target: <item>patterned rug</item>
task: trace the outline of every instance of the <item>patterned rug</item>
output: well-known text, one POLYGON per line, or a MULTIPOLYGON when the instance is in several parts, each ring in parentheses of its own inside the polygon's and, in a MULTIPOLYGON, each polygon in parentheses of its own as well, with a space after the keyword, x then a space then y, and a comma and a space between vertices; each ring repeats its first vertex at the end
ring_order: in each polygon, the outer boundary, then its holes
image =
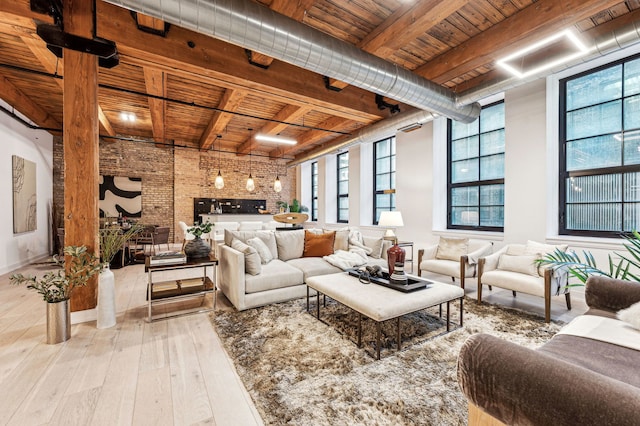
MULTIPOLYGON (((437 319, 438 309, 434 308, 405 316, 402 320, 402 351, 396 352, 396 320, 383 323, 383 347, 380 361, 375 361, 375 323, 370 320, 363 321, 363 348, 357 348, 357 313, 327 298, 327 308, 321 308, 321 322, 306 311, 306 300, 302 299, 241 312, 224 312, 211 316, 213 324, 265 423, 271 425, 461 425, 467 423, 467 402, 460 391, 456 377, 456 361, 460 347, 468 336, 482 331, 528 347, 538 347, 552 337, 560 328, 560 323, 545 324, 542 318, 518 311, 487 304, 478 305, 475 300, 465 298, 464 326, 444 335, 444 321, 437 319)), ((458 305, 456 301, 452 306, 452 320, 458 322, 458 305)))

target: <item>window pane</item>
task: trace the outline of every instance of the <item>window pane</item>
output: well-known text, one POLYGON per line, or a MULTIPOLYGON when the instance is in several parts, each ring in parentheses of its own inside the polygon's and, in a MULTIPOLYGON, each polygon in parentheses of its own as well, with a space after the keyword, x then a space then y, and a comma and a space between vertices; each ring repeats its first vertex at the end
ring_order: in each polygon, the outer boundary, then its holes
POLYGON ((339 210, 338 213, 338 221, 343 222, 348 222, 348 210, 339 210))
POLYGON ((627 232, 640 229, 640 204, 636 203, 630 203, 624 205, 624 227, 623 231, 627 232))
POLYGON ((390 176, 389 174, 386 174, 382 175, 377 175, 376 178, 376 191, 378 191, 391 188, 390 187, 390 176))
POLYGON ((625 202, 640 202, 640 173, 624 173, 624 198, 625 202))
POLYGON ((468 160, 460 161, 452 163, 451 167, 452 179, 452 183, 469 182, 478 180, 478 159, 468 160))
POLYGON ((376 158, 379 158, 389 156, 391 153, 390 145, 390 141, 391 140, 387 139, 376 143, 376 158))
POLYGON ((617 139, 612 135, 606 135, 582 140, 566 142, 566 170, 571 171, 598 168, 617 166, 622 165, 621 152, 621 141, 617 139))
POLYGON ((479 133, 479 119, 477 119, 471 123, 466 124, 464 123, 452 120, 452 134, 451 138, 454 140, 467 137, 479 133))
POLYGON ((480 133, 483 133, 495 130, 504 128, 505 119, 504 114, 504 103, 500 103, 493 106, 483 109, 481 114, 480 121, 480 133))
POLYGON ((480 155, 488 155, 500 153, 504 153, 505 149, 505 129, 501 129, 481 135, 480 151, 480 155))
POLYGON ((344 181, 348 180, 348 169, 340 169, 338 173, 338 178, 340 181, 344 181))
POLYGON ((452 161, 456 161, 466 159, 478 157, 479 153, 479 144, 478 135, 458 140, 452 142, 451 149, 451 157, 452 161))
POLYGON ((348 153, 338 154, 338 168, 344 168, 348 167, 348 153))
POLYGON ((617 100, 603 104, 581 109, 573 112, 567 113, 566 138, 570 140, 610 133, 620 132, 622 126, 621 113, 621 101, 617 100))
POLYGON ((376 205, 378 209, 386 210, 390 210, 391 208, 391 201, 390 194, 376 194, 376 205))
POLYGON ((636 130, 637 131, 625 132, 623 136, 624 144, 624 165, 640 164, 640 131, 636 130))
POLYGON ((480 226, 502 227, 504 222, 504 209, 501 205, 496 207, 480 207, 480 226))
POLYGON ((621 179, 621 174, 610 174, 608 175, 597 175, 577 177, 573 177, 566 180, 566 198, 568 203, 582 203, 605 202, 622 202, 621 179))
POLYGON ((338 194, 347 194, 348 192, 348 181, 340 181, 338 187, 338 194))
POLYGON ((390 162, 388 158, 383 158, 385 159, 380 159, 376 160, 376 173, 379 174, 384 173, 388 173, 390 170, 390 166, 391 166, 390 162))
POLYGON ((567 204, 567 229, 576 230, 611 231, 621 231, 621 204, 607 203, 602 204, 567 204))
POLYGON ((486 185, 480 187, 480 204, 483 206, 504 206, 504 187, 503 183, 498 185, 486 185))
POLYGON ((480 169, 481 171, 480 180, 484 180, 499 179, 504 177, 504 154, 499 154, 486 157, 482 157, 480 160, 480 169))
POLYGON ((478 206, 478 186, 470 186, 469 187, 459 188, 455 188, 451 189, 451 206, 478 206))
POLYGON ((348 209, 349 206, 348 197, 340 197, 338 200, 338 205, 339 209, 348 209))
POLYGON ((567 100, 567 105, 566 107, 568 111, 621 97, 622 92, 621 87, 622 66, 618 65, 567 82, 566 88, 567 100))
POLYGON ((458 207, 452 207, 452 216, 451 221, 453 225, 474 226, 479 226, 479 213, 478 208, 458 207))
POLYGON ((389 189, 395 189, 396 185, 395 178, 395 172, 390 174, 390 185, 389 189))
POLYGON ((635 129, 640 128, 640 96, 634 96, 624 100, 624 129, 635 129))
POLYGON ((625 96, 629 96, 635 94, 640 93, 640 58, 635 60, 631 61, 624 64, 624 86, 625 96))

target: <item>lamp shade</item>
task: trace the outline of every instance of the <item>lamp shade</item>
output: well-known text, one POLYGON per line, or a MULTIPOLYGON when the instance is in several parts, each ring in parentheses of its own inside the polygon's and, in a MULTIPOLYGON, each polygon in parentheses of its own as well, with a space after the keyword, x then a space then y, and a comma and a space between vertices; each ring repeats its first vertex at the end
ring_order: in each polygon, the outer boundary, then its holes
POLYGON ((281 192, 282 190, 282 185, 278 175, 274 182, 274 191, 277 192, 281 192))
POLYGON ((255 190, 255 184, 251 174, 250 174, 248 179, 247 180, 246 187, 247 191, 251 192, 255 190))
POLYGON ((217 177, 216 175, 214 186, 215 184, 215 188, 219 189, 223 189, 224 187, 224 180, 222 176, 220 171, 219 170, 217 177))
POLYGON ((400 211, 382 211, 379 220, 378 225, 384 227, 400 227, 404 226, 402 216, 400 211))

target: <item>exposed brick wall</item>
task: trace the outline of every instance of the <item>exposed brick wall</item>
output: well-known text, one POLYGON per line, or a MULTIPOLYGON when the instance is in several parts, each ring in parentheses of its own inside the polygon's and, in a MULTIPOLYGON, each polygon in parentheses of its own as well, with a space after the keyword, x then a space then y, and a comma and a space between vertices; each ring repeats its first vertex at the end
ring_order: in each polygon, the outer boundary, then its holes
MULTIPOLYGON (((215 188, 214 181, 218 171, 218 154, 182 148, 169 149, 148 143, 124 141, 108 141, 100 140, 100 174, 107 175, 137 177, 142 178, 142 222, 164 226, 169 226, 171 230, 170 241, 178 242, 182 240, 182 234, 178 225, 179 220, 190 224, 193 219, 193 199, 202 197, 209 198, 230 198, 267 199, 267 210, 276 211, 275 203, 279 200, 290 202, 296 193, 295 170, 286 170, 283 160, 273 160, 262 157, 251 156, 251 170, 257 189, 250 194, 245 187, 249 171, 249 156, 237 157, 233 154, 221 154, 220 168, 225 181, 225 186, 221 191, 215 188), (282 192, 277 193, 272 189, 277 167, 283 187, 282 192)), ((62 137, 55 137, 53 154, 54 204, 62 223, 64 212, 64 175, 62 137)))

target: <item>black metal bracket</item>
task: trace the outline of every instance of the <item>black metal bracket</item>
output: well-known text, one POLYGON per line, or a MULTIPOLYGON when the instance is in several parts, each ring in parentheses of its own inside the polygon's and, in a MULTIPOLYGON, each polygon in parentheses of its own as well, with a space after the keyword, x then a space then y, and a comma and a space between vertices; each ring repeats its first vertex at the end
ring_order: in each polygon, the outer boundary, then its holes
POLYGON ((375 101, 377 105, 379 110, 383 110, 389 107, 391 114, 399 113, 400 109, 399 104, 392 104, 385 101, 384 102, 384 98, 382 95, 376 94, 375 97, 375 101))
POLYGON ((267 65, 261 64, 253 61, 252 58, 252 51, 249 49, 245 49, 245 53, 247 56, 249 64, 250 64, 263 69, 267 69, 270 67, 267 65))
POLYGON ((330 80, 330 78, 326 76, 323 76, 324 83, 326 88, 329 90, 337 92, 339 92, 343 89, 342 88, 336 87, 331 85, 330 80))
POLYGON ((35 12, 48 15, 53 17, 56 25, 62 26, 62 22, 63 10, 62 0, 30 0, 30 9, 35 12))
POLYGON ((139 30, 150 34, 157 35, 165 38, 172 24, 164 22, 164 29, 160 30, 139 24, 138 19, 138 14, 134 11, 130 11, 131 15, 135 21, 138 29, 139 30))

